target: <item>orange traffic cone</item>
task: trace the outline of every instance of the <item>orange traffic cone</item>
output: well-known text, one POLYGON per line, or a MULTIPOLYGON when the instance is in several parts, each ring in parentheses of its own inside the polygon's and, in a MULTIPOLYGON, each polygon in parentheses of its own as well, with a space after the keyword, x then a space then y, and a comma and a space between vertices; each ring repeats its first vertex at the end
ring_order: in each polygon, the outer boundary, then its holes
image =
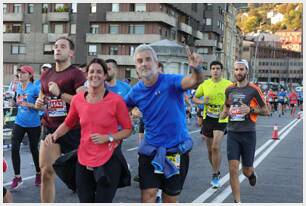
POLYGON ((273 140, 278 140, 279 139, 278 136, 278 127, 276 123, 273 128, 272 137, 273 140))

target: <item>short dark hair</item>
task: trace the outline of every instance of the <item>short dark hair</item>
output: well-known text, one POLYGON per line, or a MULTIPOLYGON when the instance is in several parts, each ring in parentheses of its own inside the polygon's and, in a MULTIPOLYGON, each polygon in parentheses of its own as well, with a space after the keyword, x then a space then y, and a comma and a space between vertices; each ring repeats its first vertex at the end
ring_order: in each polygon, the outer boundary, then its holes
POLYGON ((116 67, 117 69, 118 66, 117 61, 113 59, 108 59, 104 61, 106 62, 104 63, 113 63, 116 67))
POLYGON ((74 50, 75 48, 74 42, 70 39, 68 37, 62 36, 58 38, 57 38, 55 42, 55 43, 59 40, 63 40, 61 39, 66 40, 69 42, 69 46, 70 50, 74 50))
POLYGON ((98 64, 103 68, 104 74, 108 75, 107 68, 107 66, 104 60, 99 58, 93 58, 88 64, 86 67, 86 72, 88 72, 90 65, 96 63, 98 64))
POLYGON ((85 63, 81 64, 80 63, 79 67, 82 68, 87 66, 87 64, 85 63))
POLYGON ((213 65, 220 65, 222 71, 223 67, 223 64, 221 62, 217 61, 212 61, 210 64, 210 71, 213 65))

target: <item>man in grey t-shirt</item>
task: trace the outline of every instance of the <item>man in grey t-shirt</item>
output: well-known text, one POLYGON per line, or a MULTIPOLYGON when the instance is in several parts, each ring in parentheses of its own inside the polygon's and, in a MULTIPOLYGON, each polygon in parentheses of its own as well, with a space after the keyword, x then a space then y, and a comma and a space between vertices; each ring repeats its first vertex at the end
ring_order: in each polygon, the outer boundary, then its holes
POLYGON ((236 83, 232 86, 228 87, 225 92, 226 97, 224 109, 220 116, 221 119, 229 116, 227 146, 227 151, 229 166, 230 182, 235 202, 240 202, 239 164, 240 162, 240 156, 242 159, 243 173, 249 180, 250 186, 255 186, 256 182, 256 176, 253 165, 256 145, 256 133, 255 126, 257 115, 268 115, 269 111, 264 99, 264 97, 261 91, 255 84, 251 83, 247 80, 248 70, 248 64, 246 60, 235 61, 234 68, 234 75, 236 79, 236 83))

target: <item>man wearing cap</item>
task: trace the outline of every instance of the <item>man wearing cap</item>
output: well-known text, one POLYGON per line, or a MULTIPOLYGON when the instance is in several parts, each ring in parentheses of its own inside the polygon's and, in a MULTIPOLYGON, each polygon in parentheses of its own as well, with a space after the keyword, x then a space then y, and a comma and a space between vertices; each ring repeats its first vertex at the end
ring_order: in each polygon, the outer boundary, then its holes
MULTIPOLYGON (((52 65, 50 64, 43 64, 40 69, 40 73, 38 74, 42 75, 43 72, 47 70, 52 68, 52 65)), ((36 80, 34 81, 34 85, 38 87, 40 90, 41 82, 39 78, 38 80, 36 80)))
POLYGON ((78 148, 80 137, 80 126, 78 125, 67 133, 64 137, 52 144, 45 144, 44 138, 49 134, 54 132, 64 120, 69 110, 71 97, 83 89, 83 85, 86 79, 81 71, 71 64, 71 60, 74 55, 74 43, 66 37, 60 37, 55 41, 54 50, 54 58, 56 63, 54 68, 49 69, 41 74, 41 86, 40 95, 36 102, 36 107, 41 108, 46 104, 47 108, 42 119, 42 123, 44 127, 43 140, 40 145, 40 155, 39 159, 42 176, 41 195, 41 202, 54 202, 55 198, 55 173, 52 166, 56 159, 63 153, 67 153, 78 148))
POLYGON ((17 114, 12 132, 12 149, 11 151, 13 167, 15 176, 11 184, 11 190, 17 190, 23 183, 20 171, 20 145, 26 132, 29 138, 29 143, 30 149, 33 159, 36 171, 35 185, 39 186, 41 182, 40 170, 39 165, 39 155, 38 146, 40 135, 41 129, 40 125, 41 125, 39 116, 38 111, 35 107, 35 102, 39 94, 39 90, 33 83, 34 71, 32 67, 27 65, 23 65, 17 70, 20 82, 17 87, 16 94, 17 114))
POLYGON ((269 115, 269 111, 262 93, 260 89, 254 84, 249 82, 247 78, 249 66, 246 60, 240 60, 235 62, 234 67, 234 75, 236 82, 225 90, 225 96, 226 96, 224 108, 220 116, 221 120, 229 116, 227 143, 227 153, 229 165, 230 183, 234 199, 234 202, 240 202, 239 164, 240 162, 240 157, 242 160, 242 173, 248 178, 250 186, 255 186, 256 182, 256 176, 253 165, 256 145, 256 135, 255 124, 258 115, 269 115))

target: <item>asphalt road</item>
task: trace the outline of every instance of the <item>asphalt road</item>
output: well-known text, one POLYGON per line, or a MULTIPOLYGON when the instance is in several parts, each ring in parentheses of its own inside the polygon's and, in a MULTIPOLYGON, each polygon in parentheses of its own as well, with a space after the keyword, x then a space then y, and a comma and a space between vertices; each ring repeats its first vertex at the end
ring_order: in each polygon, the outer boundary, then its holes
MULTIPOLYGON (((257 142, 254 166, 255 166, 258 177, 258 181, 256 187, 250 187, 247 181, 241 175, 241 201, 244 203, 303 203, 303 120, 290 118, 288 114, 282 117, 259 117, 257 124, 257 142), (271 136, 274 124, 278 124, 280 140, 272 140, 271 136)), ((188 126, 191 135, 194 142, 194 147, 190 154, 190 165, 188 175, 185 182, 184 188, 179 198, 179 202, 183 203, 200 202, 220 202, 229 203, 233 202, 231 191, 228 179, 228 167, 226 153, 226 135, 222 143, 222 156, 223 158, 221 166, 222 187, 217 190, 210 188, 211 168, 208 161, 206 145, 200 136, 199 129, 196 125, 196 121, 194 119, 188 126)), ((24 183, 18 191, 12 193, 15 202, 24 203, 40 203, 39 188, 34 185, 34 180, 35 170, 30 152, 28 146, 23 146, 21 150, 21 171, 24 183)), ((137 160, 137 136, 133 135, 126 140, 122 147, 123 152, 130 166, 132 176, 137 174, 138 161, 137 160)), ((132 185, 118 190, 115 197, 114 202, 119 203, 135 203, 140 202, 140 191, 137 182, 132 181, 132 185)), ((79 202, 76 194, 73 194, 58 178, 56 181, 56 202, 67 203, 75 203, 79 202)), ((9 189, 9 184, 13 177, 13 172, 9 149, 4 149, 4 158, 8 161, 9 167, 9 171, 3 175, 4 185, 9 189)))

